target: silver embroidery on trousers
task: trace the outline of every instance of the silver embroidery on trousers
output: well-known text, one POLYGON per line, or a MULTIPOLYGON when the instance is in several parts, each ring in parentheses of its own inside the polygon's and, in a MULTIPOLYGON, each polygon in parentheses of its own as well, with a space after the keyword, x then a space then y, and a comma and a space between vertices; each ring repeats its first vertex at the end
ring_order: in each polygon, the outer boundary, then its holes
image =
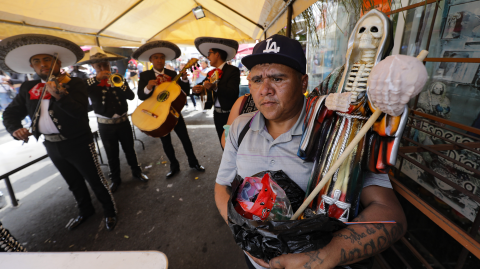
POLYGON ((117 210, 114 198, 108 185, 108 183, 100 167, 98 156, 94 142, 93 142, 89 144, 90 150, 97 169, 97 172, 100 178, 102 183, 107 190, 110 196, 112 202, 114 206, 115 213, 117 213, 117 210))

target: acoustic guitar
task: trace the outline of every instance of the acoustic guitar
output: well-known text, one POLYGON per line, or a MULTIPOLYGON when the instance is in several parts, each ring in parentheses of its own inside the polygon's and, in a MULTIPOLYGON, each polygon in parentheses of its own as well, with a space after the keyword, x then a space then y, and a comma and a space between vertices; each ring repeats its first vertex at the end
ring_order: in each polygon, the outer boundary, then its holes
POLYGON ((153 94, 146 100, 140 104, 132 114, 132 123, 136 126, 143 132, 152 137, 163 137, 170 133, 176 125, 180 116, 180 113, 186 103, 186 95, 177 83, 178 79, 180 79, 182 73, 198 61, 198 59, 192 58, 172 81, 164 82, 155 87, 153 94))
POLYGON ((222 74, 221 70, 215 70, 211 75, 209 79, 210 83, 212 83, 213 84, 211 90, 208 90, 204 89, 204 93, 200 94, 200 98, 202 109, 207 110, 211 109, 213 106, 214 102, 213 91, 217 89, 218 85, 220 79, 222 74))

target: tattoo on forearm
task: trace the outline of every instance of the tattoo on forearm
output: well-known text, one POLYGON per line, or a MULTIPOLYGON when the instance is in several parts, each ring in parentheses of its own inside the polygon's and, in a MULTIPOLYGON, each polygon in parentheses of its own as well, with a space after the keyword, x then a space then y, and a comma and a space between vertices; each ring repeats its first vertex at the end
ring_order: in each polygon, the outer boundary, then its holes
POLYGON ((316 265, 319 265, 323 263, 324 259, 320 258, 320 250, 315 250, 317 251, 309 252, 308 252, 304 254, 310 258, 308 262, 303 265, 304 268, 307 269, 311 269, 316 267, 316 265))
POLYGON ((366 242, 362 242, 362 239, 368 236, 364 233, 358 234, 358 232, 351 228, 345 229, 351 232, 349 234, 345 233, 336 234, 335 236, 346 239, 363 247, 358 247, 355 245, 350 249, 341 248, 341 258, 340 265, 349 263, 358 260, 367 258, 373 256, 389 247, 403 235, 403 226, 397 223, 392 226, 389 231, 387 228, 390 224, 387 225, 383 224, 361 225, 365 228, 367 234, 370 235, 374 234, 378 232, 382 234, 377 237, 366 242))
POLYGON ((352 228, 347 227, 345 229, 350 231, 350 234, 341 234, 343 233, 334 234, 334 237, 341 237, 345 239, 349 239, 350 240, 353 245, 353 243, 357 243, 361 246, 362 244, 361 239, 366 237, 368 236, 364 233, 359 234, 352 228))

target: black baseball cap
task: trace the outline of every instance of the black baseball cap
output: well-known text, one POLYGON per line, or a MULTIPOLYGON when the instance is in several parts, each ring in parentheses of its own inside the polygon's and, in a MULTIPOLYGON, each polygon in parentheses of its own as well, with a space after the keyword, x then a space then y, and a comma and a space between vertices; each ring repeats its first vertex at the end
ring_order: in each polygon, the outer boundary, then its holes
POLYGON ((242 60, 242 64, 250 70, 257 64, 274 63, 285 65, 294 69, 303 75, 306 74, 306 56, 300 43, 296 40, 280 35, 276 34, 256 44, 251 55, 245 56, 242 60))

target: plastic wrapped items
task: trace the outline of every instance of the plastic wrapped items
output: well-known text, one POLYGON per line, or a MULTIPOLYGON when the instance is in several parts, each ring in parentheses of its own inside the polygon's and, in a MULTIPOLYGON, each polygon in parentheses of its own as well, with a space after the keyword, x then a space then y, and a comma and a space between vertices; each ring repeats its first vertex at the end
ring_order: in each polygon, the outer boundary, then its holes
POLYGON ((255 177, 246 177, 241 185, 240 185, 237 196, 237 204, 236 211, 246 218, 256 220, 264 220, 271 221, 288 220, 294 215, 291 207, 290 202, 282 188, 278 186, 278 184, 271 179, 269 173, 265 173, 263 178, 255 177))
MULTIPOLYGON (((235 208, 239 206, 237 202, 237 196, 243 179, 238 175, 232 183, 232 193, 228 205, 228 223, 237 244, 244 250, 256 257, 268 262, 273 258, 284 254, 293 253, 303 253, 319 249, 327 245, 331 240, 334 232, 347 226, 338 220, 321 215, 317 215, 311 218, 302 220, 264 221, 248 219, 239 214, 235 208)), ((305 192, 282 171, 265 171, 252 176, 253 177, 263 177, 267 172, 270 177, 285 193, 290 202, 293 213, 299 208, 304 200, 305 192)))

